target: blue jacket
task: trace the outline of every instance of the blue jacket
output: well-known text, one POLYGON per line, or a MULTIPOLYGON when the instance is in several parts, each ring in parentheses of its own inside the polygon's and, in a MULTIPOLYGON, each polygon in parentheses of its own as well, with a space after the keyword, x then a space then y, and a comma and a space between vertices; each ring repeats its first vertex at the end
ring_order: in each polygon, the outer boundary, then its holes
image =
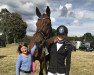
POLYGON ((34 45, 34 46, 30 51, 30 52, 27 57, 25 57, 21 54, 18 56, 16 64, 16 75, 20 75, 20 70, 29 71, 31 71, 32 60, 31 53, 33 55, 36 48, 36 45, 34 45))

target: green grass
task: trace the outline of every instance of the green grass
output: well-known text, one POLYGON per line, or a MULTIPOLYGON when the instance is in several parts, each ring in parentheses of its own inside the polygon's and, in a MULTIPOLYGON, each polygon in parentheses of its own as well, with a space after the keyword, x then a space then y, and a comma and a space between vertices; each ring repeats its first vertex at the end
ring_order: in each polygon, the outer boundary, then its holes
MULTIPOLYGON (((70 75, 94 75, 94 52, 89 52, 79 51, 75 51, 77 52, 72 52, 71 68, 70 75)), ((8 44, 10 45, 6 45, 8 46, 4 48, 0 48, 0 75, 15 75, 15 64, 16 66, 15 62, 16 64, 16 59, 18 55, 17 50, 17 45, 13 44, 8 44)), ((36 62, 37 68, 37 72, 33 75, 38 75, 39 69, 39 65, 37 61, 36 62)))

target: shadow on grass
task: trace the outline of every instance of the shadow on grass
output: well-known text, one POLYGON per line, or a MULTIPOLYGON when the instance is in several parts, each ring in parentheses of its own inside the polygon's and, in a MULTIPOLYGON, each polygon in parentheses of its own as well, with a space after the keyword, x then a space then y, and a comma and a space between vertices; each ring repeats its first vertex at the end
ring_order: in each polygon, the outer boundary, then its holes
POLYGON ((1 55, 0 58, 1 59, 7 56, 4 55, 1 55))

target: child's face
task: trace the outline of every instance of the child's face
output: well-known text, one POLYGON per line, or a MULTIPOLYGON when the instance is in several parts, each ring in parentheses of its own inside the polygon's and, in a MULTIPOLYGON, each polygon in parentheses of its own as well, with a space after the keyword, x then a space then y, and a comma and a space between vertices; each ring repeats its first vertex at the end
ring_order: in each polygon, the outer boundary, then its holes
POLYGON ((23 54, 27 54, 28 50, 26 46, 22 46, 21 49, 21 50, 23 54))

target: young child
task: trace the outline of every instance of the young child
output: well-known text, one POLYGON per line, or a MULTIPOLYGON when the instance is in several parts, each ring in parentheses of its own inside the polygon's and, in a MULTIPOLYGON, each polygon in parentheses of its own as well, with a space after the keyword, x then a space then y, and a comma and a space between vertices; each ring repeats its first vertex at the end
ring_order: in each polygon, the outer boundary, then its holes
POLYGON ((36 45, 34 45, 34 46, 29 52, 28 49, 28 44, 24 43, 23 43, 19 45, 18 48, 19 55, 17 59, 16 66, 16 75, 31 75, 31 71, 32 59, 32 55, 33 55, 36 48, 36 45))

